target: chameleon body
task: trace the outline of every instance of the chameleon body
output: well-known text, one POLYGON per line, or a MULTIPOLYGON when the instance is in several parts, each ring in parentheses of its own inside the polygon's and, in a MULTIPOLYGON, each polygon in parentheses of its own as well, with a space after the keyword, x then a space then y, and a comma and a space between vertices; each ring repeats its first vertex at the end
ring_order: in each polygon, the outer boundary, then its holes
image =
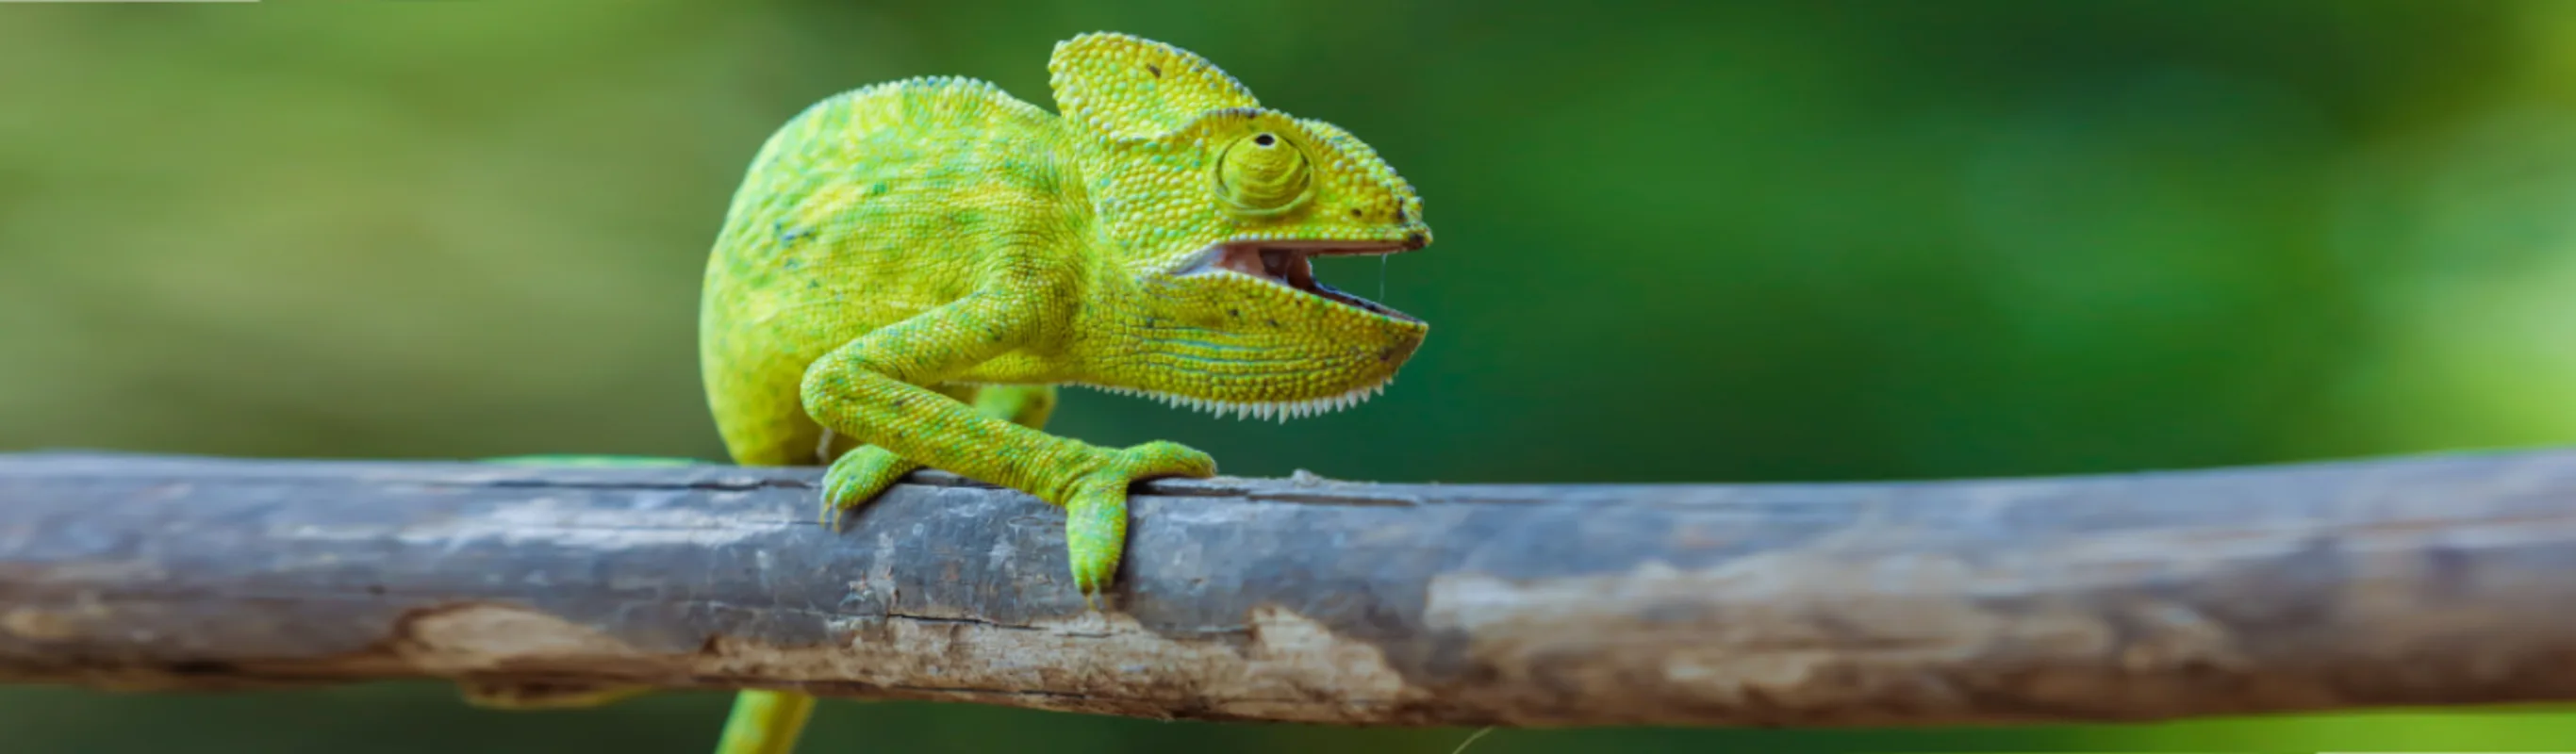
POLYGON ((830 523, 922 464, 1023 491, 1067 510, 1071 577, 1088 602, 1108 584, 1123 540, 1125 488, 1136 479, 1214 474, 1208 455, 1165 441, 1107 449, 1041 432, 1059 385, 1085 385, 1245 415, 1282 418, 1344 407, 1382 389, 1425 337, 1424 322, 1316 283, 1307 258, 1322 254, 1390 254, 1430 243, 1418 196, 1372 149, 1339 127, 1262 108, 1246 88, 1202 58, 1170 45, 1104 32, 1059 42, 1049 63, 1058 116, 973 79, 917 77, 827 97, 790 120, 760 148, 731 206, 707 266, 700 321, 702 372, 715 420, 735 463, 749 465, 829 463, 820 509, 830 523))
MULTIPOLYGON (((923 465, 1020 490, 1066 510, 1067 568, 1086 606, 1103 597, 1122 558, 1130 483, 1154 477, 1214 475, 1209 455, 1168 441, 1109 449, 1042 432, 1061 385, 1082 385, 1235 415, 1284 419, 1348 407, 1383 389, 1427 334, 1423 321, 1317 283, 1310 256, 1410 252, 1432 241, 1417 194, 1368 146, 1337 126, 1261 107, 1245 86, 1194 53, 1132 36, 1097 32, 1058 43, 1048 63, 1058 114, 1012 98, 990 83, 960 78, 914 78, 830 96, 787 121, 758 151, 730 207, 707 264, 700 323, 702 375, 714 417, 733 462, 743 465, 827 464, 818 513, 830 526, 923 465)), ((717 746, 720 754, 782 754, 792 749, 814 699, 791 692, 744 691, 717 746)), ((615 697, 614 689, 569 700, 615 697)))

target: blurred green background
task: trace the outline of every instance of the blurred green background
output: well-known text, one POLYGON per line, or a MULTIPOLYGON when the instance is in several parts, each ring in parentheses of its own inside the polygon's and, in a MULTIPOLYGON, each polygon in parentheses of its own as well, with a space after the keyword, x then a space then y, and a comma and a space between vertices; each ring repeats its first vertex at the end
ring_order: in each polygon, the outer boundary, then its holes
MULTIPOLYGON (((816 98, 870 82, 923 74, 978 76, 1043 105, 1049 45, 1078 32, 1115 28, 1207 54, 1277 108, 1342 124, 1378 148, 1423 192, 1440 244, 1417 256, 1327 262, 1327 279, 1433 321, 1434 335, 1388 395, 1358 411, 1284 425, 1223 421, 1093 392, 1071 395, 1054 428, 1105 444, 1172 438, 1212 451, 1231 473, 1454 481, 1840 480, 2135 470, 2548 443, 2576 437, 2576 1, 2484 0, 2257 2, 1361 2, 1356 0, 700 3, 557 1, 0 7, 0 450, 71 446, 228 455, 445 458, 557 452, 722 456, 696 384, 692 318, 703 259, 739 173, 768 130, 816 98)), ((0 689, 0 751, 704 751, 726 703, 719 695, 669 695, 582 713, 505 714, 467 710, 438 686, 402 684, 305 692, 170 697, 0 689)), ((2147 725, 1910 731, 1503 731, 1472 750, 2219 749, 2566 749, 2576 717, 2394 713, 2147 725)), ((1446 751, 1466 732, 1161 723, 955 706, 826 702, 808 751, 1446 751)))

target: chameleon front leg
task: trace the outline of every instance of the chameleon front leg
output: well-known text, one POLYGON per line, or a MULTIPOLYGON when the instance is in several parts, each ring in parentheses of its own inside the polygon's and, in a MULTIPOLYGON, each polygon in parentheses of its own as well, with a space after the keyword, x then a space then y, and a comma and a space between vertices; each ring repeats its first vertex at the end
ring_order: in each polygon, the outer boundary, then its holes
MULTIPOLYGON (((821 523, 838 532, 845 521, 844 516, 890 488, 904 476, 923 466, 873 444, 856 446, 847 453, 826 460, 833 462, 824 482, 825 493, 821 498, 821 523)), ((1034 429, 1042 429, 1055 407, 1056 388, 1048 385, 1002 385, 976 386, 951 384, 936 388, 936 392, 972 405, 978 414, 1034 429)))
MULTIPOLYGON (((1154 441, 1123 449, 1102 448, 985 415, 976 409, 923 387, 1019 347, 1037 328, 1038 307, 1021 297, 982 292, 858 337, 810 365, 801 386, 805 410, 823 426, 879 447, 902 459, 1025 492, 1067 510, 1068 561, 1074 582, 1088 605, 1105 589, 1119 564, 1126 526, 1126 490, 1133 481, 1168 476, 1206 477, 1215 474, 1214 460, 1204 453, 1167 441, 1154 441)), ((872 455, 851 453, 834 462, 825 479, 827 497, 844 509, 865 500, 852 495, 865 487, 843 479, 869 480, 884 473, 872 455)))

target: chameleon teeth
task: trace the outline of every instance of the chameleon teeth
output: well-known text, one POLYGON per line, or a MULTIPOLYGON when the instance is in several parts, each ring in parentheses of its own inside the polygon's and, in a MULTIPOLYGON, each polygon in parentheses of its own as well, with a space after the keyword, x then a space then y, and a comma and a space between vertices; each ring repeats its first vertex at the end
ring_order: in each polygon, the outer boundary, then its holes
POLYGON ((1262 402, 1230 402, 1123 387, 1092 385, 1079 385, 1109 393, 1153 399, 1172 407, 1203 411, 1219 418, 1275 420, 1284 423, 1293 418, 1306 418, 1335 412, 1364 403, 1384 391, 1393 382, 1392 378, 1377 384, 1352 390, 1339 395, 1300 401, 1262 402))

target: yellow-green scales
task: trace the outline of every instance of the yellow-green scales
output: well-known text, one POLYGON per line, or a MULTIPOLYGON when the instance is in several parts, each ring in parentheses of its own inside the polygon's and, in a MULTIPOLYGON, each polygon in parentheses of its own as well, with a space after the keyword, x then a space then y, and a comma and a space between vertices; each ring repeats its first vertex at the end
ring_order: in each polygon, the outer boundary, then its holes
MULTIPOLYGON (((1066 510, 1069 572, 1088 603, 1111 583, 1123 547, 1129 482, 1160 476, 1211 476, 1217 467, 1207 454, 1167 441, 1110 449, 1042 432, 1060 385, 1087 385, 1227 413, 1279 419, 1342 408, 1383 388, 1426 336, 1424 322, 1316 283, 1307 257, 1325 254, 1383 254, 1418 249, 1432 240, 1416 194, 1371 148, 1337 126, 1262 108, 1246 88, 1202 58, 1171 46, 1119 34, 1087 34, 1058 44, 1048 65, 1059 115, 1012 98, 988 82, 926 77, 871 86, 827 98, 791 119, 761 148, 733 202, 708 264, 701 317, 701 363, 713 413, 734 462, 746 465, 828 464, 821 513, 831 522, 923 465, 1024 491, 1066 510)), ((746 691, 719 747, 726 754, 787 751, 811 705, 804 695, 746 691)))

